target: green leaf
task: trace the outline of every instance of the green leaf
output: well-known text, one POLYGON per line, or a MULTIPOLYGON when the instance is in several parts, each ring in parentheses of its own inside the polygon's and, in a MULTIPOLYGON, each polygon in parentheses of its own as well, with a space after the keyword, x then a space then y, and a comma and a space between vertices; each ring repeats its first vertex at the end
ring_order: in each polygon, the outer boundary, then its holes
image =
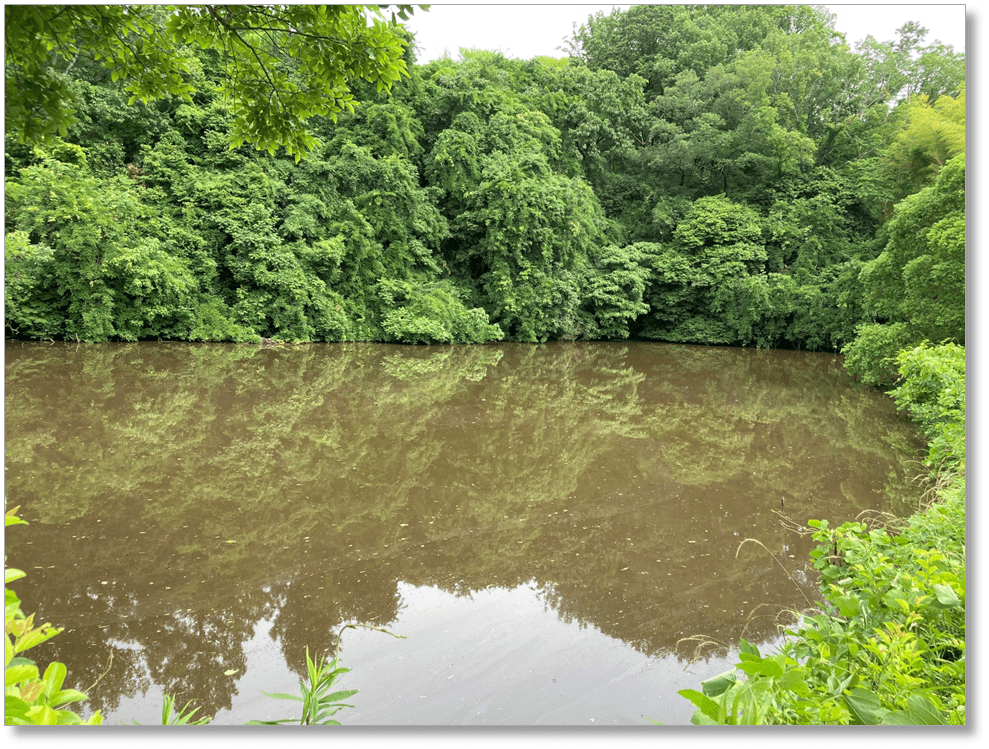
POLYGON ((82 724, 82 720, 79 715, 69 710, 56 710, 57 725, 78 725, 82 724))
POLYGON ((786 671, 776 679, 776 684, 782 688, 801 696, 806 696, 810 694, 810 690, 803 669, 799 668, 793 668, 786 671))
POLYGON ((851 713, 853 725, 878 725, 883 712, 879 698, 871 691, 861 688, 857 688, 842 696, 851 713))
POLYGON ((31 709, 31 705, 22 699, 13 695, 7 694, 5 697, 5 716, 8 720, 8 725, 10 718, 14 717, 27 720, 27 712, 31 709))
POLYGON ((712 698, 719 696, 737 683, 738 679, 734 669, 732 669, 702 682, 702 690, 704 694, 712 698))
POLYGON ((262 694, 274 698, 286 700, 290 700, 303 702, 304 700, 301 696, 284 693, 270 693, 262 691, 262 694))
POLYGON ((838 608, 841 615, 846 618, 853 618, 857 616, 861 613, 861 609, 862 603, 860 599, 854 596, 839 596, 834 599, 834 603, 838 608))
MULTIPOLYGON (((701 692, 691 689, 684 689, 677 692, 678 694, 687 699, 696 706, 701 714, 709 718, 713 721, 718 722, 721 711, 721 706, 716 702, 701 692)), ((691 722, 694 723, 693 717, 691 722)))
POLYGON ((333 702, 348 698, 357 693, 357 688, 352 690, 347 690, 336 692, 320 699, 320 702, 333 702))
POLYGON ((33 706, 28 712, 28 718, 37 725, 58 725, 58 717, 54 710, 46 705, 33 706))
POLYGON ((783 675, 783 667, 775 660, 767 658, 756 661, 744 661, 738 664, 738 669, 752 676, 758 675, 775 678, 783 675))
POLYGON ((18 653, 36 646, 50 639, 60 633, 63 630, 59 628, 45 628, 44 625, 27 633, 22 637, 18 639, 15 647, 18 653))
POLYGON ((19 657, 14 657, 7 663, 5 667, 28 665, 36 667, 36 663, 32 660, 28 658, 17 656, 19 657))
POLYGON ((5 588, 5 618, 11 618, 19 608, 20 600, 12 589, 5 588))
POLYGON ((882 724, 893 725, 947 725, 940 712, 924 695, 911 695, 907 701, 907 708, 902 711, 888 711, 883 717, 882 724))
POLYGON ((49 702, 53 705, 58 706, 71 703, 85 701, 89 698, 85 693, 74 689, 68 689, 60 691, 53 696, 49 702))
POLYGON ((739 648, 740 654, 749 655, 757 657, 761 657, 757 647, 751 644, 744 639, 740 637, 739 648))
POLYGON ((17 666, 8 666, 5 670, 5 686, 7 687, 31 680, 39 679, 39 672, 36 666, 32 665, 21 665, 17 666))
POLYGON ((336 714, 341 709, 345 707, 353 708, 353 705, 345 704, 342 703, 331 708, 326 708, 319 711, 312 721, 318 723, 325 718, 336 714))
POLYGON ((52 662, 46 669, 43 679, 44 688, 43 693, 46 699, 50 702, 52 697, 60 691, 65 678, 67 674, 67 669, 65 665, 59 662, 52 662))
POLYGON ((939 602, 946 607, 957 607, 961 606, 961 602, 957 595, 951 586, 942 584, 935 584, 934 587, 935 594, 939 602))

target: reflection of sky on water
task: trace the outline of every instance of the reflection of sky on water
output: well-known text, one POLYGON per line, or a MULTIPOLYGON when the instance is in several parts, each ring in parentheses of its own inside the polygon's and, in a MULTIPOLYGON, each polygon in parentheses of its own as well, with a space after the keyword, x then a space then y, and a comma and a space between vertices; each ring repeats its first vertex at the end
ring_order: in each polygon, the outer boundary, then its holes
POLYGON ((384 635, 370 631, 350 642, 344 636, 344 655, 368 666, 362 674, 354 674, 354 682, 368 698, 351 713, 351 722, 366 724, 437 722, 456 725, 643 725, 643 715, 671 724, 690 721, 691 706, 661 697, 698 683, 715 663, 703 661, 690 667, 673 656, 649 658, 592 625, 562 621, 541 595, 534 581, 510 590, 499 588, 476 592, 469 598, 455 598, 441 590, 400 585, 406 605, 391 630, 409 636, 408 641, 379 642, 384 635))
MULTIPOLYGON (((674 695, 678 689, 695 688, 699 681, 730 667, 730 658, 709 657, 692 664, 673 656, 647 657, 591 625, 562 621, 545 602, 535 581, 512 589, 494 588, 459 597, 437 588, 398 584, 401 600, 398 617, 385 628, 406 640, 368 629, 347 630, 344 636, 340 664, 353 669, 336 683, 339 688, 360 690, 346 701, 356 707, 342 710, 336 717, 348 725, 643 725, 643 715, 670 725, 688 722, 694 708, 674 695)), ((215 722, 226 725, 293 716, 294 703, 268 698, 261 691, 297 694, 298 675, 290 671, 275 641, 273 620, 259 621, 244 646, 246 669, 229 677, 236 685, 232 708, 218 712, 215 722)), ((142 699, 124 699, 115 713, 149 725, 159 720, 161 690, 152 687, 142 699)))

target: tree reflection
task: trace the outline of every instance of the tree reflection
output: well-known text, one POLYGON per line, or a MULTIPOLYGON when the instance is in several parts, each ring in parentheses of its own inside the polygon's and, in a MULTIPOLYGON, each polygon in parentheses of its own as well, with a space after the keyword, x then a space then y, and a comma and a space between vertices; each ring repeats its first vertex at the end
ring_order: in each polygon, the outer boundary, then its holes
POLYGON ((67 662, 73 685, 86 688, 113 664, 92 693, 91 707, 108 711, 156 685, 213 713, 231 707, 236 681, 221 674, 247 669, 245 646, 264 621, 290 669, 302 676, 305 652, 333 651, 340 626, 357 620, 387 627, 401 610, 400 582, 461 594, 534 582, 544 602, 564 620, 599 629, 646 654, 689 654, 688 636, 760 642, 776 635, 779 610, 804 607, 817 589, 807 562, 810 542, 779 522, 778 512, 801 524, 814 517, 840 522, 867 510, 893 510, 886 493, 908 503, 917 493, 908 461, 921 442, 886 399, 849 381, 831 355, 638 343, 411 347, 353 344, 262 349, 248 346, 153 344, 76 346, 8 343, 6 362, 7 497, 32 525, 7 539, 9 562, 30 572, 18 585, 26 608, 67 629, 38 656, 67 662), (33 565, 40 549, 59 550, 33 565), (767 548, 739 544, 754 536, 767 548))

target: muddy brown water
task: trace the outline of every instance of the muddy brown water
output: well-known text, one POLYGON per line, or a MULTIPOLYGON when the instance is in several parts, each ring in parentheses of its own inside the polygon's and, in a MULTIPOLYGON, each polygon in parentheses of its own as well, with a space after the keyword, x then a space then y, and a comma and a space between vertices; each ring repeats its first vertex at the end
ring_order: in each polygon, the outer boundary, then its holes
POLYGON ((688 724, 693 707, 676 693, 730 667, 733 651, 696 648, 694 637, 732 645, 740 637, 771 649, 785 610, 804 610, 817 594, 816 574, 808 558, 814 542, 795 528, 813 518, 839 523, 872 512, 908 513, 916 501, 920 436, 887 397, 852 382, 834 354, 641 343, 416 347, 351 344, 276 347, 150 343, 85 346, 10 342, 5 345, 5 495, 29 524, 6 532, 7 563, 29 573, 14 585, 26 609, 66 631, 27 654, 68 664, 67 685, 91 690, 86 715, 100 708, 107 723, 158 722, 163 692, 194 702, 223 725, 292 716, 295 704, 265 697, 260 690, 296 693, 306 653, 332 650, 343 625, 362 621, 405 637, 354 628, 343 633, 341 687, 360 690, 336 717, 348 725, 645 725, 644 716, 669 724, 688 724))

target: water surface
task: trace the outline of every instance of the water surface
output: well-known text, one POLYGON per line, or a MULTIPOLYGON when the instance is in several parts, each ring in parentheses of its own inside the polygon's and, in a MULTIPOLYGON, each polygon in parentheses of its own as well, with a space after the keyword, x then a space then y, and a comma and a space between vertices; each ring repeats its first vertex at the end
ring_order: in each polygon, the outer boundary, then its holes
POLYGON ((920 490, 913 481, 922 441, 885 396, 851 382, 835 355, 646 343, 420 347, 344 344, 277 347, 163 343, 77 345, 7 342, 5 352, 6 498, 30 523, 6 534, 8 563, 30 573, 15 585, 26 608, 67 631, 33 652, 37 661, 63 660, 72 686, 91 689, 90 709, 102 709, 108 722, 158 721, 163 691, 193 700, 223 724, 290 716, 293 704, 264 697, 258 690, 295 692, 306 652, 333 649, 342 625, 364 621, 408 638, 352 629, 343 635, 344 687, 361 690, 337 717, 346 724, 643 725, 643 715, 667 723, 688 723, 693 707, 675 693, 729 667, 731 654, 704 648, 693 664, 697 635, 713 642, 773 643, 783 611, 805 609, 816 597, 816 577, 807 557, 813 542, 794 529, 813 517, 839 523, 869 512, 907 513, 920 490))

